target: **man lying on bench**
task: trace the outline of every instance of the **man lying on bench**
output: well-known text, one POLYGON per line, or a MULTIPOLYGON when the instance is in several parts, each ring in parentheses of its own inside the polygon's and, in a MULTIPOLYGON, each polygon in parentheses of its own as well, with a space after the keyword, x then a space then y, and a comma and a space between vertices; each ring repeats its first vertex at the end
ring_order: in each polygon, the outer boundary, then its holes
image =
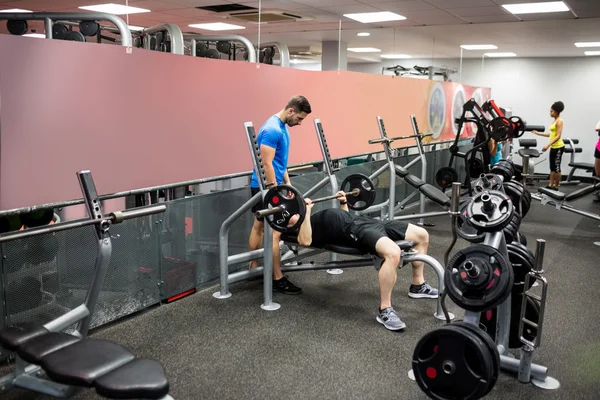
MULTIPOLYGON (((408 240, 414 242, 413 250, 423 254, 427 254, 429 237, 428 232, 424 229, 415 225, 398 220, 386 221, 377 220, 361 215, 354 215, 349 212, 344 191, 339 191, 340 209, 326 209, 311 215, 311 211, 313 204, 310 199, 305 199, 306 205, 306 214, 303 222, 298 230, 297 241, 299 245, 306 247, 324 247, 328 245, 336 245, 357 248, 366 254, 377 256, 384 260, 379 271, 380 297, 380 306, 376 320, 390 330, 403 330, 406 326, 392 306, 391 301, 392 290, 396 282, 397 272, 401 259, 401 249, 395 241, 408 240)), ((424 262, 412 262, 413 274, 412 282, 408 292, 408 296, 415 299, 426 298, 438 298, 438 290, 433 288, 425 281, 423 272, 424 262)), ((290 219, 288 226, 292 226, 297 223, 299 216, 294 214, 290 219)))

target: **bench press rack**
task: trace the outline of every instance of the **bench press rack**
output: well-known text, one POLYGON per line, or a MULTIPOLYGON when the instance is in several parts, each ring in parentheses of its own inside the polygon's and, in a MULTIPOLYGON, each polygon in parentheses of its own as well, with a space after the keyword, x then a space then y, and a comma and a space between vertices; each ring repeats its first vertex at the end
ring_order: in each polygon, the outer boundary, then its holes
MULTIPOLYGON (((220 231, 220 290, 212 295, 218 299, 226 299, 232 296, 228 284, 263 276, 263 301, 261 309, 270 311, 279 309, 281 305, 272 301, 272 229, 268 223, 264 223, 263 249, 256 250, 236 255, 228 255, 228 231, 233 222, 245 212, 249 211, 259 198, 266 194, 266 178, 253 124, 249 121, 244 124, 254 166, 258 176, 260 191, 223 222, 220 231), (229 274, 229 265, 261 258, 263 258, 263 266, 251 270, 244 270, 229 274)), ((331 273, 336 274, 344 268, 368 267, 372 265, 377 271, 383 260, 357 251, 355 248, 348 248, 340 246, 327 246, 323 248, 299 248, 298 244, 293 235, 282 234, 280 244, 286 244, 290 249, 281 259, 281 271, 286 272, 316 270, 326 270, 331 273), (331 262, 323 264, 296 262, 329 251, 331 254, 331 262), (361 258, 337 261, 334 257, 338 254, 358 256, 361 258)), ((338 191, 338 186, 322 127, 320 119, 314 119, 315 126, 324 158, 324 168, 326 175, 323 179, 305 193, 303 197, 309 197, 330 182, 333 195, 338 191)), ((421 261, 433 268, 439 281, 439 292, 444 293, 443 267, 437 260, 428 255, 419 254, 412 250, 413 242, 407 241, 397 241, 401 249, 401 265, 415 261, 421 261)), ((434 317, 441 320, 455 319, 454 315, 442 309, 440 297, 434 317)), ((332 200, 333 207, 337 207, 337 200, 332 200)), ((448 204, 451 200, 444 195, 448 204)))
MULTIPOLYGON (((14 371, 0 378, 0 393, 16 388, 24 389, 58 398, 70 398, 78 387, 94 388, 99 395, 108 398, 133 399, 137 398, 173 400, 168 394, 169 386, 165 373, 159 362, 149 359, 137 358, 121 345, 109 341, 88 338, 88 332, 107 271, 112 251, 111 236, 109 232, 110 225, 129 219, 163 213, 166 209, 165 204, 121 211, 103 215, 101 203, 90 171, 79 171, 77 175, 89 217, 81 220, 63 222, 0 235, 0 243, 93 225, 96 234, 98 249, 93 275, 84 302, 66 313, 44 324, 34 323, 16 324, 0 330, 0 350, 16 360, 14 371), (69 333, 63 332, 74 325, 76 331, 69 333), (41 379, 44 373, 50 379, 41 379)), ((11 214, 10 209, 3 214, 11 214)))
POLYGON ((450 204, 447 196, 442 192, 431 185, 425 183, 427 176, 427 163, 423 146, 421 133, 419 131, 415 115, 410 116, 418 153, 418 156, 405 166, 400 166, 395 164, 393 154, 394 150, 390 145, 383 120, 380 116, 377 116, 377 121, 387 163, 370 175, 369 178, 373 180, 386 171, 390 173, 389 192, 389 199, 379 204, 370 207, 365 210, 357 212, 360 214, 372 214, 378 212, 381 214, 378 218, 392 220, 390 219, 402 220, 419 219, 417 225, 424 226, 432 226, 435 224, 425 222, 424 218, 428 217, 447 216, 448 212, 447 210, 436 212, 425 212, 425 199, 427 198, 442 206, 449 206, 450 204), (397 204, 395 199, 396 191, 396 178, 399 177, 405 182, 417 189, 410 194, 397 204), (420 208, 420 213, 416 214, 400 215, 395 214, 404 209, 407 203, 418 194, 420 194, 419 204, 420 208), (421 179, 416 176, 409 173, 408 169, 420 162, 421 164, 421 179), (394 206, 393 211, 390 210, 392 203, 394 206))

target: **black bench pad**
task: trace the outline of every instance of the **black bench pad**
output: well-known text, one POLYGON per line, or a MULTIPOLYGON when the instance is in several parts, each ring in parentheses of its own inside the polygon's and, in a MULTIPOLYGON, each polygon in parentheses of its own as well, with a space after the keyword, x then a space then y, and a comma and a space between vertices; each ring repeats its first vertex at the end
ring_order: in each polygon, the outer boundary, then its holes
MULTIPOLYGON (((366 254, 356 248, 337 245, 325 245, 322 249, 336 253, 340 254, 362 256, 366 254)), ((292 234, 281 233, 281 239, 286 243, 298 245, 297 236, 298 235, 292 234)), ((401 240, 394 242, 399 246, 401 250, 408 250, 414 247, 414 242, 407 240, 401 240)))
POLYGON ((41 325, 32 323, 25 323, 12 326, 4 329, 0 331, 0 346, 10 351, 14 351, 21 345, 34 338, 48 333, 49 331, 41 325))
POLYGON ((98 378, 94 384, 97 393, 108 398, 121 399, 132 399, 136 398, 145 399, 160 399, 167 395, 169 391, 169 384, 164 370, 161 364, 155 360, 139 358, 132 361, 98 378))
POLYGON ((595 191, 596 190, 595 185, 589 185, 584 187, 566 195, 565 200, 569 201, 574 200, 589 194, 595 191))
POLYGON ((419 191, 425 195, 428 198, 440 205, 445 206, 450 205, 451 200, 444 192, 430 184, 425 184, 419 187, 419 191))
POLYGON ((574 153, 572 152, 578 153, 582 153, 584 149, 577 147, 574 150, 573 148, 569 146, 565 146, 564 148, 564 152, 567 153, 574 153))
POLYGON ((540 187, 542 188, 538 188, 538 192, 545 194, 549 197, 550 197, 557 200, 563 201, 566 197, 565 193, 551 189, 540 187))
POLYGON ((29 341, 22 345, 17 349, 17 353, 21 358, 27 362, 38 365, 40 364, 42 358, 51 353, 78 342, 80 339, 74 336, 61 332, 49 332, 49 333, 39 336, 29 341))
POLYGON ((68 385, 90 387, 97 378, 108 373, 133 360, 134 356, 127 350, 119 344, 101 340, 93 339, 86 339, 49 354, 42 358, 40 364, 50 378, 56 382, 68 385))
POLYGON ((425 182, 415 175, 409 174, 403 178, 408 184, 418 189, 422 186, 426 184, 425 182))
POLYGON ((519 148, 518 153, 521 157, 526 156, 527 156, 531 158, 538 158, 540 155, 539 151, 536 149, 520 149, 519 148))
POLYGON ((592 171, 594 170, 594 164, 588 163, 584 163, 576 162, 574 163, 570 163, 568 164, 570 167, 592 171))

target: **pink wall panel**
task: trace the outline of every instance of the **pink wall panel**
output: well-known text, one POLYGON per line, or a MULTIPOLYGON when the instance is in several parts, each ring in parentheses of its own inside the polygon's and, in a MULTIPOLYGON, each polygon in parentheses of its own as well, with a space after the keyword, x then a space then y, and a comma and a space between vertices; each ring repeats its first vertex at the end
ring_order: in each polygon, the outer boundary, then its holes
MULTIPOLYGON (((428 103, 434 82, 422 80, 346 72, 314 72, 222 60, 200 59, 135 49, 131 55, 118 46, 46 40, 0 35, 0 54, 11 54, 0 58, 0 94, 2 101, 0 111, 0 210, 79 198, 80 193, 75 176, 76 170, 91 169, 99 192, 103 194, 251 170, 252 166, 242 122, 252 121, 257 131, 265 119, 280 110, 291 95, 302 94, 309 99, 314 111, 301 127, 290 128, 292 140, 290 164, 321 159, 312 119, 320 117, 333 157, 362 153, 381 149, 367 144, 367 139, 379 137, 375 116, 383 117, 390 136, 411 134, 409 114, 417 114, 421 130, 428 131, 428 103)), ((448 137, 451 128, 448 116, 443 123, 440 140, 448 137)), ((445 97, 453 91, 454 85, 444 82, 445 97)))

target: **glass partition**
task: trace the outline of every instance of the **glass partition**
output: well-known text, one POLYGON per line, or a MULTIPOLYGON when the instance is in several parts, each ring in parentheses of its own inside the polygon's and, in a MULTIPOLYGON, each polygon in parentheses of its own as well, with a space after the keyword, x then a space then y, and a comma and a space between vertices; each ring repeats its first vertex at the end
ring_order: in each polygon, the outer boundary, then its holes
MULTIPOLYGON (((164 202, 168 210, 163 214, 125 221, 110 228, 113 250, 107 274, 91 326, 97 327, 161 302, 189 290, 214 283, 219 278, 219 254, 218 235, 222 222, 252 197, 245 180, 244 186, 231 189, 216 190, 212 192, 164 202)), ((81 304, 88 288, 96 259, 97 243, 93 228, 89 226, 0 244, 0 294, 5 300, 0 308, 0 328, 10 324, 33 321, 43 324, 81 304)), ((248 240, 254 217, 249 210, 235 222, 229 232, 229 255, 248 251, 248 240)), ((339 186, 349 174, 360 173, 368 176, 385 164, 385 160, 369 161, 365 158, 340 169, 336 174, 339 186)), ((325 172, 307 168, 307 174, 299 170, 292 174, 292 184, 303 194, 325 177, 325 172)), ((427 183, 435 185, 435 173, 440 167, 448 165, 450 154, 448 150, 426 151, 427 169, 427 183)), ((385 170, 374 182, 377 191, 375 205, 389 199, 389 171, 385 170)), ((396 183, 396 201, 400 202, 416 189, 397 178, 396 183)), ((418 155, 406 154, 395 158, 396 164, 404 166, 418 155)), ((310 197, 315 198, 332 194, 329 182, 310 197)), ((458 158, 455 167, 462 181, 465 177, 464 161, 458 158)), ((417 163, 408 170, 421 178, 421 164, 417 163)), ((315 211, 331 207, 331 202, 325 201, 314 206, 315 211)), ((231 272, 247 268, 246 262, 230 266, 231 272)), ((411 202, 419 202, 419 196, 415 196, 411 202)))

